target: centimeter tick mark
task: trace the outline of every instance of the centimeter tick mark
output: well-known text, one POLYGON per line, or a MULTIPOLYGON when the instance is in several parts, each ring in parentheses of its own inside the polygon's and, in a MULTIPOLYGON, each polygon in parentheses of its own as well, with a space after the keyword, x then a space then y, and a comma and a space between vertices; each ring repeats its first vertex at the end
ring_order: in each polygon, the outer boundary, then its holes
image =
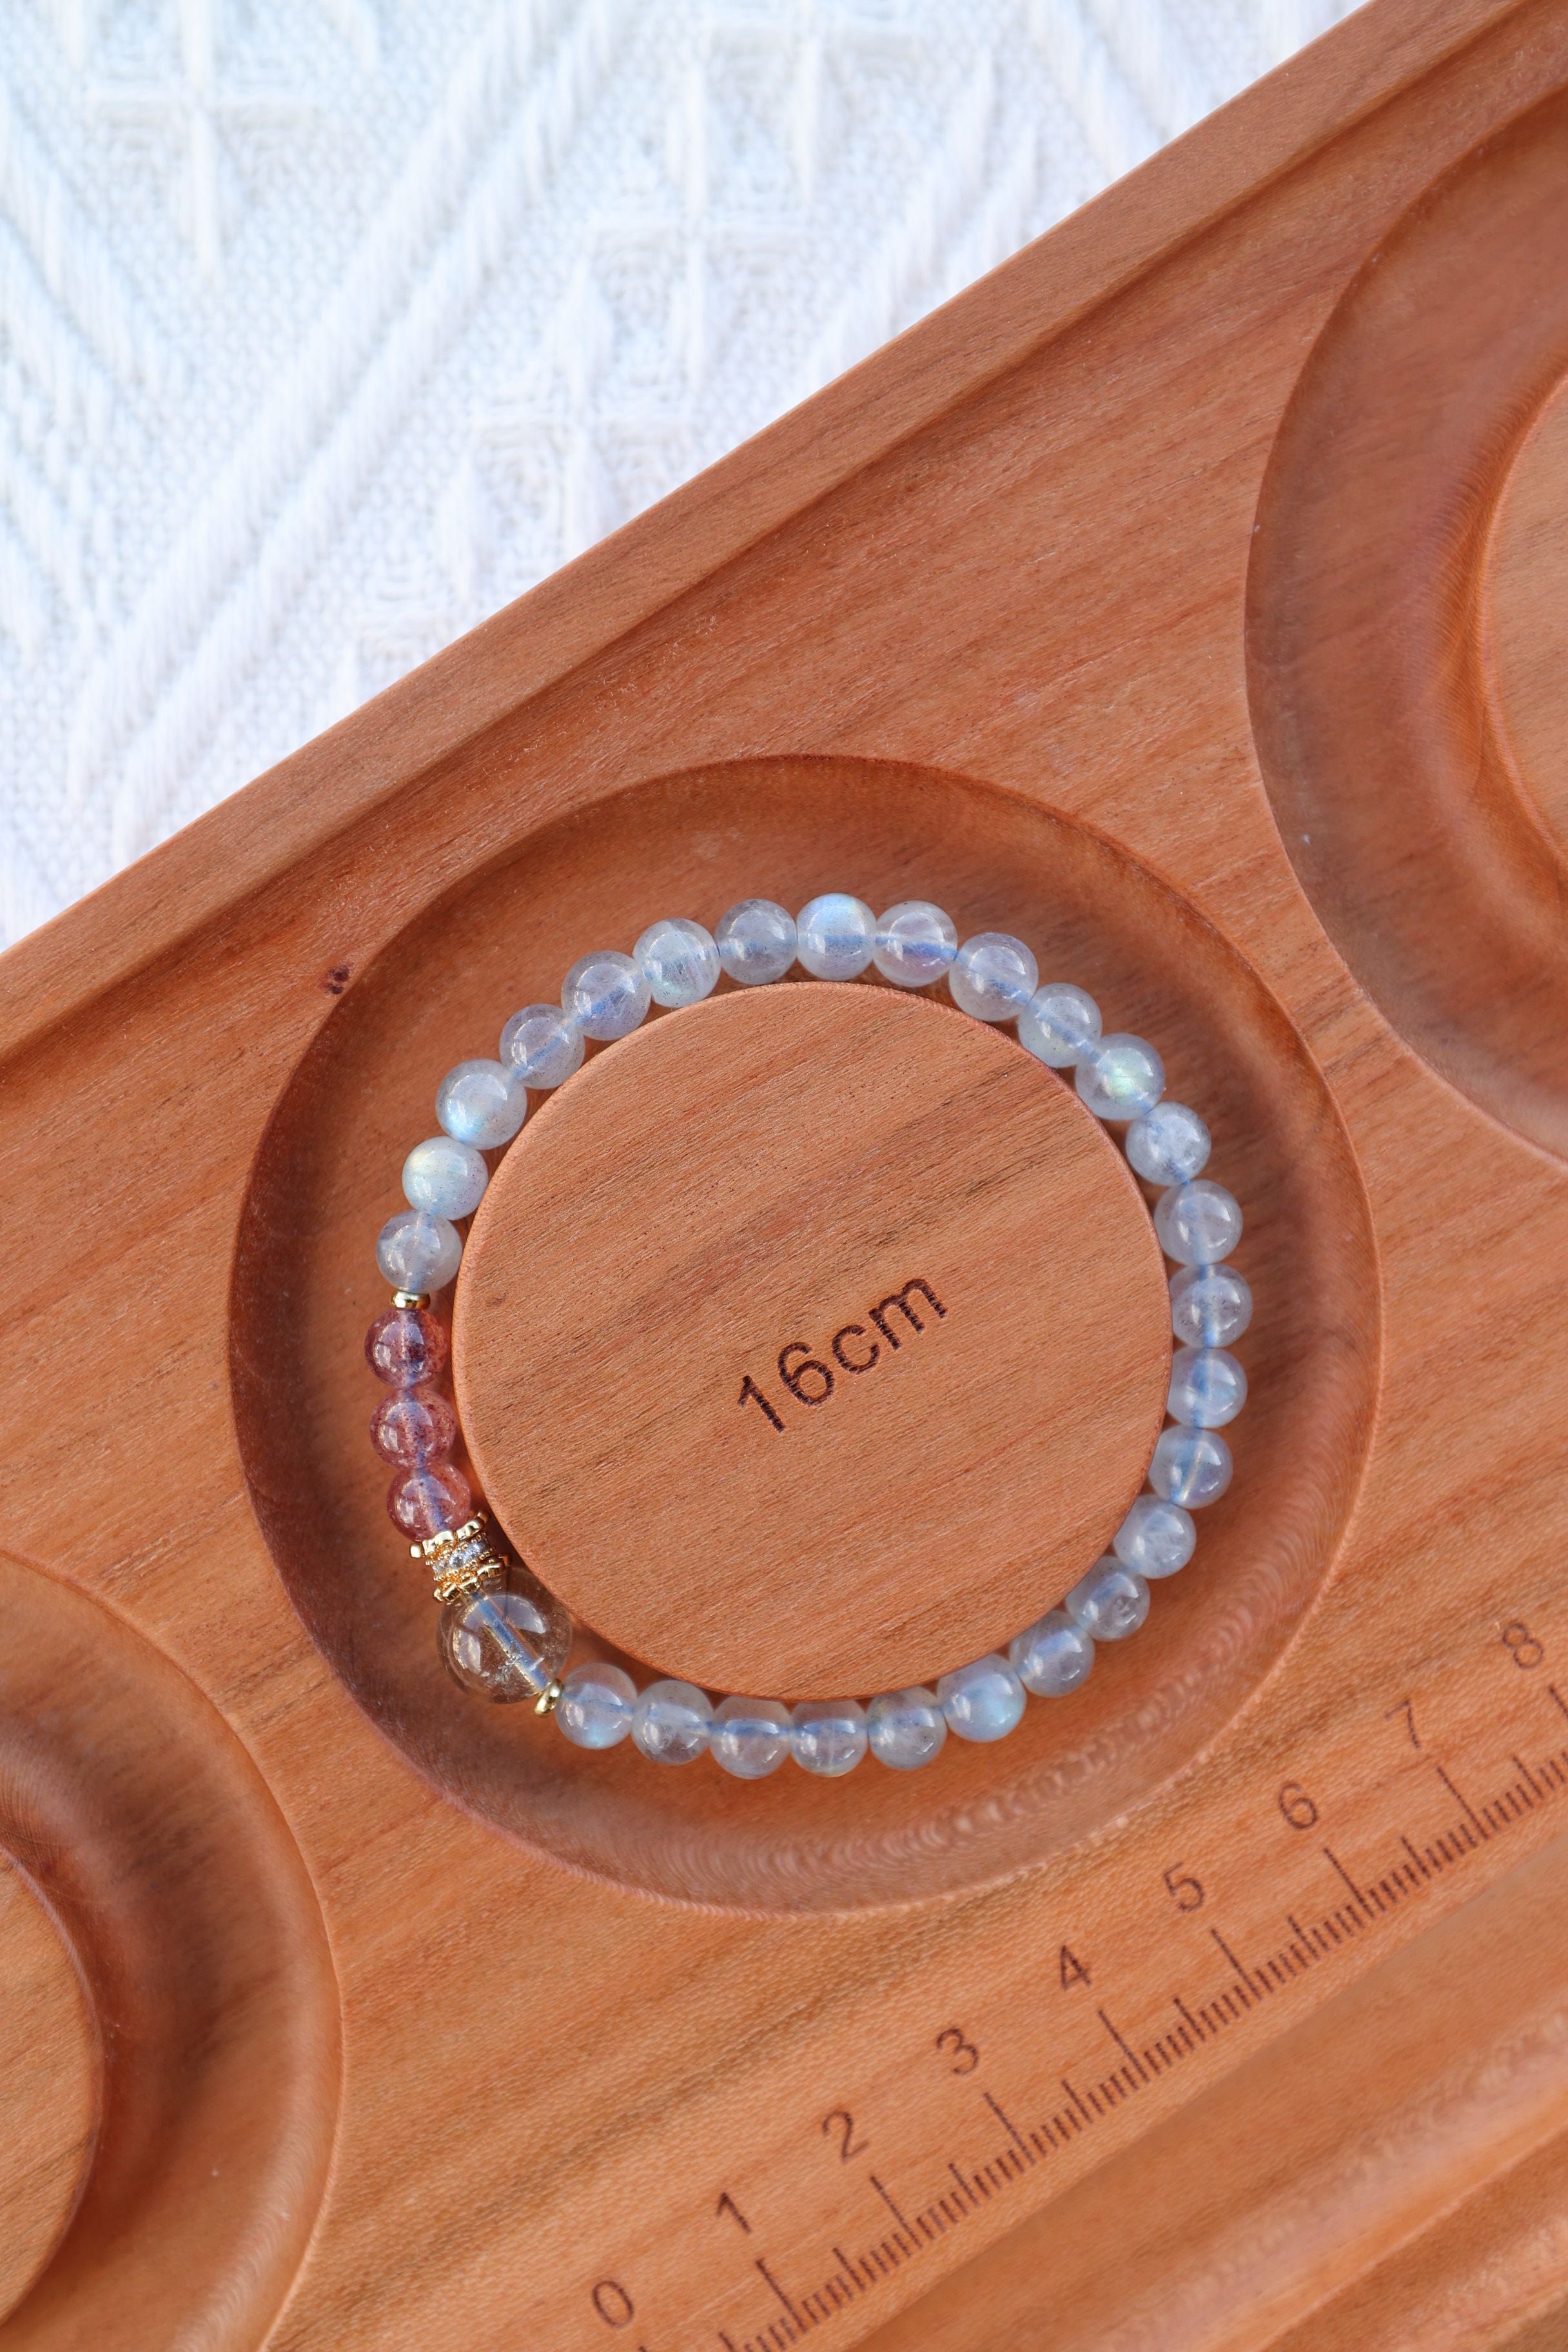
MULTIPOLYGON (((775 2316, 739 2342, 722 2329, 716 2336, 723 2352, 782 2352, 899 2273, 920 2252, 1000 2199, 1028 2172, 1088 2133, 1152 2084, 1340 1949, 1363 1938, 1367 1928, 1553 1799, 1568 1793, 1568 1744, 1531 1764, 1517 1751, 1508 1758, 1518 1777, 1481 1800, 1473 1800, 1435 1759, 1430 1768, 1456 1811, 1447 1826, 1423 1844, 1399 1832, 1397 1855, 1380 1877, 1361 1884, 1325 1842, 1319 1850, 1342 1900, 1308 1922, 1286 1914, 1289 1936, 1264 1957, 1245 1963, 1215 1927, 1208 1934, 1228 1973, 1205 1998, 1170 1996, 1174 2020, 1143 2043, 1130 2037, 1103 2004, 1095 2011, 1109 2051, 1104 2073, 1092 2080, 1058 2076, 1064 2105, 1032 2124, 1020 2125, 989 2089, 977 2085, 980 2101, 1004 2136, 990 2156, 965 2169, 955 2157, 946 2160, 947 2187, 921 2209, 898 2199, 876 2173, 866 2176, 893 2226, 851 2255, 839 2242, 829 2249, 836 2267, 807 2291, 792 2293, 761 2256, 753 2265, 777 2303, 775 2316)), ((1558 1713, 1568 1719, 1568 1702, 1553 1683, 1544 1686, 1558 1713)))

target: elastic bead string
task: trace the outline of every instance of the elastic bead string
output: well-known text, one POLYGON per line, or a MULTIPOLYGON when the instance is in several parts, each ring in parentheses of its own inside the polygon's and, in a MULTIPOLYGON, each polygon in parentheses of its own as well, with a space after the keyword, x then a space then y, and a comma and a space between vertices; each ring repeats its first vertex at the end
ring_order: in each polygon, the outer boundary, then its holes
POLYGON ((597 950, 571 966, 558 1004, 531 1003, 505 1024, 498 1058, 462 1061, 443 1078, 435 1105, 441 1132, 415 1146, 402 1171, 406 1206, 382 1228, 375 1255, 395 1297, 367 1335, 366 1358, 388 1389, 370 1424, 375 1448, 394 1467, 388 1514, 433 1573, 445 1666, 465 1688, 495 1702, 531 1699, 581 1748, 608 1748, 627 1738, 654 1762, 684 1765, 707 1751, 734 1778, 763 1778, 788 1758, 819 1777, 839 1777, 869 1753, 892 1769, 931 1763, 951 1733, 970 1742, 994 1742, 1017 1726, 1029 1696, 1062 1696, 1086 1681, 1099 1643, 1126 1639, 1148 1616, 1151 1583, 1183 1570, 1195 1549, 1194 1513, 1227 1491, 1233 1462, 1222 1432, 1246 1402, 1247 1375, 1229 1348, 1251 1322, 1251 1290, 1226 1262, 1242 1234, 1242 1213, 1232 1194, 1205 1176, 1210 1133, 1196 1111, 1163 1098, 1164 1069, 1156 1048, 1136 1034, 1105 1034, 1096 1001, 1068 982, 1040 983, 1035 957, 1020 939, 984 931, 961 944, 952 919, 929 902, 901 902, 878 919, 863 901, 837 892, 813 899, 796 919, 774 902, 750 898, 731 908, 712 934, 692 920, 667 918, 646 929, 631 955, 597 950), (919 1686, 871 1697, 796 1703, 708 1693, 678 1678, 637 1687, 625 1669, 599 1660, 565 1667, 574 1633, 566 1610, 496 1538, 453 1456, 461 1431, 441 1383, 450 1344, 427 1299, 456 1278, 464 1245, 458 1225, 477 1209, 489 1181, 484 1152, 504 1148, 524 1125, 531 1091, 560 1087, 582 1066, 587 1040, 608 1045, 637 1029, 654 1003, 671 1009, 705 1000, 723 972, 742 987, 773 984, 797 964, 817 981, 853 982, 870 967, 909 991, 945 985, 959 1010, 989 1024, 1015 1024, 1020 1045, 1048 1067, 1072 1076, 1079 1098, 1102 1122, 1125 1128, 1124 1152, 1136 1175, 1160 1190, 1152 1222, 1169 1261, 1173 1353, 1166 1415, 1141 1494, 1100 1559, 1064 1598, 1007 1646, 919 1686))

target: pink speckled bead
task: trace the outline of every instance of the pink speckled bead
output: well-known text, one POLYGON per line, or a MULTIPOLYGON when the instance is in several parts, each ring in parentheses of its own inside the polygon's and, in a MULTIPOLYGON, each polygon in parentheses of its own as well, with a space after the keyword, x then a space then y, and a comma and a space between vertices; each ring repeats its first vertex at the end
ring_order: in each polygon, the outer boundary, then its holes
POLYGON ((386 1502, 390 1517, 402 1532, 416 1541, 462 1526, 472 1514, 472 1494, 467 1480, 448 1464, 437 1463, 405 1470, 391 1483, 386 1502))
POLYGON ((457 1440, 458 1425, 454 1408, 446 1398, 429 1388, 398 1391, 383 1399, 370 1421, 372 1443, 386 1460, 404 1468, 416 1468, 447 1459, 457 1440))
POLYGON ((442 1322, 425 1309, 391 1307, 382 1313, 370 1327, 365 1344, 366 1360, 378 1377, 395 1389, 414 1389, 434 1381, 445 1367, 448 1352, 447 1335, 442 1322))

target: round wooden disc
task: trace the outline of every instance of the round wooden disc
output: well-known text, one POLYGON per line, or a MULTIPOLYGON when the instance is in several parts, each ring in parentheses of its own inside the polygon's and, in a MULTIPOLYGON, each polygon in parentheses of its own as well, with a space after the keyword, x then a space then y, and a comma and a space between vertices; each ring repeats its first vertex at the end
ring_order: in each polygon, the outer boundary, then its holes
POLYGON ((91 2149, 98 2116, 99 2062, 96 2029, 75 1958, 21 1871, 0 1850, 0 1980, 6 1991, 0 2008, 0 2079, 5 2087, 5 2165, 0 2169, 0 2318, 19 2300, 69 2217, 91 2149))
POLYGON ((1142 1481, 1161 1422, 1169 1369, 1168 1295, 1150 1219, 1120 1152, 1068 1090, 1009 1038, 947 1009, 877 987, 801 984, 724 994, 656 1021, 593 1061, 541 1110, 507 1153, 474 1220, 457 1296, 455 1377, 467 1442, 483 1494, 521 1551, 576 1617, 638 1660, 713 1688, 800 1697, 920 1684, 1001 1643, 1058 1599, 1101 1549, 1142 1481))

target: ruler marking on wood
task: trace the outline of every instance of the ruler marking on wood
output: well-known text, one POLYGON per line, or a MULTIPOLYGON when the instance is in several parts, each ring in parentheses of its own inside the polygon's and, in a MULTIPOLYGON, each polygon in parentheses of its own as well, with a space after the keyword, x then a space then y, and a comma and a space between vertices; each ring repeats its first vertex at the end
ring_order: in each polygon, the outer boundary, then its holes
MULTIPOLYGON (((1507 1757, 1519 1780, 1474 1805, 1441 1763, 1431 1767, 1460 1815, 1422 1849, 1404 1829, 1394 1833, 1404 1855, 1363 1886, 1330 1845, 1320 1849, 1351 1899, 1305 1922, 1294 1911, 1284 1916, 1289 1937, 1259 1960, 1247 1964, 1218 1928, 1210 1924, 1207 1936, 1232 1976, 1204 2000, 1173 1993, 1168 2000, 1180 2022, 1169 2031, 1152 2032, 1142 2050, 1101 2006, 1095 2014, 1123 2063, 1080 2089, 1066 2073, 1057 2077, 1067 2105, 1024 2128, 994 2091, 980 2085, 983 2102, 1006 2136, 1006 2143, 965 2173, 954 2158, 946 2163, 951 2185, 910 2220, 877 2174, 866 2176, 897 2226, 853 2259, 839 2243, 830 2249, 838 2269, 812 2291, 793 2300, 761 2256, 753 2266, 780 2305, 780 2315, 742 2344, 741 2352, 786 2352, 803 2335, 832 2319, 1011 2188, 1059 2147, 1065 2148, 1234 2025, 1246 2022, 1268 1994, 1287 1989, 1484 1846, 1568 1790, 1568 1748, 1531 1766, 1520 1752, 1507 1757)), ((1568 1704, 1555 1685, 1547 1685, 1556 1707, 1568 1717, 1568 1704)), ((721 2352, 736 2352, 733 2336, 719 2329, 721 2352)))
POLYGON ((1020 2132, 992 2093, 987 2088, 981 2095, 1007 2132, 1026 2162, 1032 2165, 1037 2159, 1034 2151, 1030 2148, 1020 2132))
POLYGON ((868 2178, 871 2186, 892 2215, 895 2222, 908 2234, 909 2225, 900 2208, 876 2174, 870 2173, 868 2178))
POLYGON ((796 2307, 773 2275, 764 2259, 759 2256, 753 2259, 755 2268, 781 2303, 792 2324, 797 2331, 805 2332, 796 2307))
MULTIPOLYGON (((1364 1909, 1370 1909, 1365 1897, 1351 1875, 1331 1848, 1325 1843, 1321 1850, 1324 1856, 1350 1893, 1354 1902, 1364 1909)), ((1342 1919, 1344 1916, 1342 1910, 1338 1912, 1334 1916, 1342 1919)))
POLYGON ((1210 1927, 1210 1936, 1236 1974, 1238 1990, 1246 2007, 1249 2009, 1259 1995, 1259 1990, 1268 1990, 1267 1984, 1255 1988, 1247 1971, 1215 1928, 1210 1927))
POLYGON ((1475 1810, 1462 1794, 1442 1765, 1434 1763, 1434 1770, 1479 1837, 1485 1839, 1488 1833, 1475 1810))

